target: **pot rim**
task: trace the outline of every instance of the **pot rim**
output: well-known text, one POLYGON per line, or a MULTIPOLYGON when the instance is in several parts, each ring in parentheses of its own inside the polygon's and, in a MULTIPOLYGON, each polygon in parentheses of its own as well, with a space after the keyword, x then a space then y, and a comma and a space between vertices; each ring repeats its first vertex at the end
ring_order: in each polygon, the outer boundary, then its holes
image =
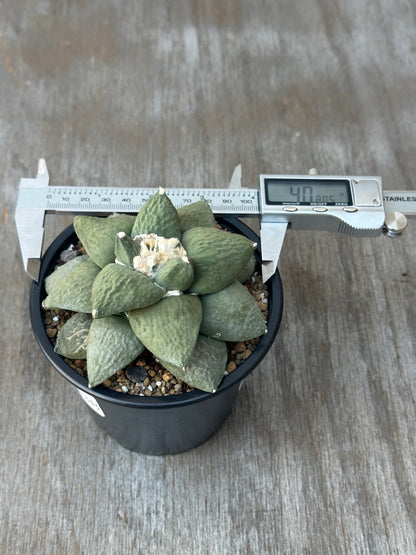
MULTIPOLYGON (((72 224, 58 235, 48 248, 42 259, 38 283, 33 280, 30 293, 30 315, 33 332, 42 351, 49 361, 61 375, 80 390, 98 399, 125 406, 145 408, 172 408, 207 400, 213 395, 219 395, 245 378, 261 361, 269 350, 277 334, 281 321, 283 309, 283 294, 281 278, 278 269, 268 282, 268 307, 269 311, 267 323, 268 333, 262 336, 253 353, 231 373, 224 377, 220 385, 215 393, 210 393, 195 389, 190 392, 162 397, 148 396, 136 396, 111 390, 101 385, 91 389, 88 386, 88 380, 77 372, 66 363, 61 355, 55 353, 53 345, 46 333, 41 303, 45 295, 43 280, 50 272, 51 266, 65 247, 74 242, 75 231, 72 224)), ((253 230, 243 222, 234 217, 218 217, 217 221, 232 231, 236 231, 246 236, 254 242, 259 243, 259 238, 253 230)), ((261 261, 259 248, 258 246, 255 253, 258 261, 261 261)))

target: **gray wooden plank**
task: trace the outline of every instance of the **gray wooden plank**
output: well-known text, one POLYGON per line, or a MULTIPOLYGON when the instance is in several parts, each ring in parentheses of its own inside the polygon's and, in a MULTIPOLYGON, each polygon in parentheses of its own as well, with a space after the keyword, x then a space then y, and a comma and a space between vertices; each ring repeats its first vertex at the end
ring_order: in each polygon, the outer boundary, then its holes
MULTIPOLYGON (((0 117, 1 283, 0 458, 1 553, 216 553, 413 553, 416 549, 415 527, 416 259, 415 221, 401 240, 351 238, 322 233, 288 232, 279 264, 284 283, 285 311, 279 335, 267 358, 243 386, 231 416, 216 436, 195 450, 177 456, 153 457, 130 453, 97 430, 77 393, 44 361, 31 332, 28 312, 29 278, 23 273, 13 215, 20 177, 34 175, 38 157, 46 157, 54 184, 224 187, 235 165, 242 161, 245 185, 254 186, 261 172, 303 173, 313 166, 326 173, 378 174, 388 189, 414 189, 416 116, 415 7, 409 0, 376 0, 372 3, 314 0, 295 3, 245 0, 225 2, 111 1, 70 2, 4 0, 0 5, 0 117)), ((47 218, 47 242, 70 220, 60 216, 47 218)))

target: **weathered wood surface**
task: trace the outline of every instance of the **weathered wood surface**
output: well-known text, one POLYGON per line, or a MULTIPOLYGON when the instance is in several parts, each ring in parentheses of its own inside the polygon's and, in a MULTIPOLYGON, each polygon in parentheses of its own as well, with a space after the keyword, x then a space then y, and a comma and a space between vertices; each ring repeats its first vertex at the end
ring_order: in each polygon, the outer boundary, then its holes
MULTIPOLYGON (((133 553, 206 554, 293 553, 415 553, 416 490, 416 355, 416 222, 411 222, 406 236, 396 241, 380 238, 359 240, 322 233, 290 232, 285 241, 280 266, 285 288, 285 310, 281 329, 273 349, 256 373, 245 382, 231 417, 216 436, 199 448, 181 455, 158 458, 129 453, 95 428, 79 395, 46 363, 31 332, 28 311, 29 280, 22 268, 13 215, 19 178, 34 175, 38 157, 46 157, 55 184, 174 186, 226 186, 234 166, 242 161, 245 185, 254 185, 260 172, 303 173, 316 166, 323 173, 381 174, 386 188, 416 188, 416 71, 415 4, 410 0, 352 0, 270 1, 101 1, 3 0, 0 4, 0 139, 1 257, 0 492, 0 553, 103 554, 133 553)), ((66 222, 63 217, 51 217, 47 224, 50 237, 66 222)))

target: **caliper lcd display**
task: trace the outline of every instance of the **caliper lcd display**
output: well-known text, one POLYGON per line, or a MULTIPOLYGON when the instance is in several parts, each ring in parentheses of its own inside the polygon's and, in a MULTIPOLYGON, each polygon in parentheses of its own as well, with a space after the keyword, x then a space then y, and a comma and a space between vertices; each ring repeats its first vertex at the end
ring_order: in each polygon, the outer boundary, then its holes
POLYGON ((265 178, 266 203, 272 205, 280 205, 343 206, 352 205, 352 198, 349 180, 337 179, 302 179, 292 178, 265 178))

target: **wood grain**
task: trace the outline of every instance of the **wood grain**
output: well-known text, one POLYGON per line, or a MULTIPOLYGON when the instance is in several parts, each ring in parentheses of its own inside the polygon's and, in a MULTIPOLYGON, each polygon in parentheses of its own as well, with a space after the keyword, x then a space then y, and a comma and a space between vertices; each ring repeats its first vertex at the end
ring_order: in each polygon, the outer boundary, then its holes
MULTIPOLYGON (((350 238, 326 233, 288 232, 279 264, 285 290, 285 311, 278 338, 264 362, 245 383, 231 416, 217 435, 196 450, 176 456, 152 457, 130 453, 96 429, 77 393, 47 364, 32 335, 28 311, 30 281, 23 271, 13 216, 20 177, 35 175, 37 158, 46 158, 54 184, 127 186, 224 187, 235 165, 242 162, 245 185, 255 186, 260 172, 303 173, 316 166, 322 173, 381 174, 386 189, 416 189, 416 81, 415 4, 409 0, 271 2, 242 0, 124 1, 3 0, 0 4, 0 230, 1 260, 0 483, 0 553, 57 554, 167 553, 171 554, 412 553, 416 552, 416 410, 416 223, 411 220, 407 234, 399 240, 350 238)), ((50 215, 47 224, 47 243, 69 219, 50 215)))

